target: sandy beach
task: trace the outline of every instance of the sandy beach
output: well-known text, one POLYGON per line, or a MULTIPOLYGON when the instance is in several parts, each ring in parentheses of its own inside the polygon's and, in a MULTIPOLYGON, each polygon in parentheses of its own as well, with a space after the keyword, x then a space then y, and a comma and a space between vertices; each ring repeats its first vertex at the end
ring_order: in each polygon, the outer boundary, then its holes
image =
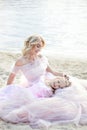
MULTIPOLYGON (((58 56, 52 55, 47 55, 50 65, 56 70, 58 70, 60 72, 65 72, 66 74, 74 76, 79 78, 86 79, 87 79, 87 59, 73 58, 68 58, 57 55, 58 56)), ((6 84, 6 83, 9 73, 10 72, 13 65, 18 57, 20 57, 20 55, 18 52, 17 54, 13 53, 4 52, 0 52, 0 87, 4 87, 6 84)), ((32 128, 30 128, 29 124, 13 124, 4 122, 0 120, 0 130, 32 130, 32 128)), ((48 128, 48 130, 86 130, 87 128, 87 126, 76 126, 73 124, 68 124, 66 125, 59 125, 48 128)), ((14 82, 17 83, 19 82, 19 75, 18 75, 14 82)), ((44 128, 45 130, 47 129, 45 128, 44 128)), ((36 130, 35 128, 34 130, 36 130)))

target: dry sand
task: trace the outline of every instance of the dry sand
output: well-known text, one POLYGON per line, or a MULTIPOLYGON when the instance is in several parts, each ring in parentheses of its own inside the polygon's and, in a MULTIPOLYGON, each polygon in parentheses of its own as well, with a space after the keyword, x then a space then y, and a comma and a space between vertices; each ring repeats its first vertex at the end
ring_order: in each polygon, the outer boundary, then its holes
MULTIPOLYGON (((49 60, 50 65, 56 70, 58 70, 60 72, 64 72, 70 75, 80 78, 87 79, 87 59, 73 58, 68 58, 56 55, 47 55, 47 56, 49 60)), ((6 84, 7 79, 10 71, 11 71, 11 67, 18 57, 20 57, 20 54, 16 53, 18 54, 4 52, 0 52, 0 87, 4 87, 6 84)), ((0 120, 0 130, 32 130, 28 124, 13 124, 4 122, 0 120)), ((87 126, 76 126, 73 124, 68 124, 66 125, 57 125, 50 128, 47 130, 86 130, 87 128, 87 126)), ((19 81, 19 74, 15 80, 15 83, 18 83, 19 81)), ((46 128, 43 129, 46 130, 46 128)))

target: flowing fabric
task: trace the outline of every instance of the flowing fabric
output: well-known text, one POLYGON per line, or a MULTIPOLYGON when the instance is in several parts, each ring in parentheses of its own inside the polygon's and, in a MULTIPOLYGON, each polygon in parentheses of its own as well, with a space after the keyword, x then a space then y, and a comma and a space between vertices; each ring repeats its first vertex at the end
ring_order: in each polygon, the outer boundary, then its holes
POLYGON ((0 89, 0 118, 8 122, 16 123, 23 122, 27 122, 31 126, 34 128, 46 127, 47 128, 52 125, 57 124, 63 123, 67 123, 71 122, 77 124, 75 125, 82 124, 87 124, 87 91, 85 87, 80 84, 79 79, 72 77, 70 77, 71 82, 72 82, 71 86, 63 89, 57 89, 54 95, 52 95, 52 91, 51 88, 47 87, 44 83, 45 78, 46 78, 50 79, 54 77, 52 74, 46 73, 46 69, 48 64, 46 57, 38 57, 33 63, 29 63, 25 65, 21 66, 15 66, 11 72, 16 74, 20 70, 23 74, 26 80, 26 83, 24 80, 24 84, 20 85, 9 85, 0 89))
POLYGON ((81 108, 81 113, 80 122, 79 123, 83 124, 87 124, 87 87, 82 86, 79 81, 80 80, 74 77, 70 77, 71 82, 72 82, 71 86, 63 89, 60 89, 56 90, 56 92, 54 96, 56 97, 60 97, 67 100, 68 101, 72 101, 76 104, 80 104, 79 105, 81 108))

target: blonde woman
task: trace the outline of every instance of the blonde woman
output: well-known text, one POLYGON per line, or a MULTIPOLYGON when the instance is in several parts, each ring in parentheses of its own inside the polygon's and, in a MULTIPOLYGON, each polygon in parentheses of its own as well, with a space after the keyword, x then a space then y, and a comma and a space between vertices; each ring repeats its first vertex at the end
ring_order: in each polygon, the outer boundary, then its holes
MULTIPOLYGON (((61 73, 56 72, 51 69, 49 65, 48 61, 46 57, 41 55, 40 53, 43 48, 44 48, 45 44, 45 42, 41 36, 33 35, 26 39, 26 40, 24 43, 24 47, 22 51, 22 56, 18 59, 14 65, 14 66, 10 74, 7 82, 7 86, 0 89, 0 116, 2 119, 6 119, 7 115, 10 115, 8 114, 14 111, 14 110, 19 108, 26 104, 31 104, 31 103, 39 98, 43 98, 52 96, 52 89, 46 85, 44 81, 45 81, 46 78, 54 78, 54 77, 59 75, 63 77, 64 75, 61 73), (20 71, 23 73, 24 79, 21 79, 25 81, 24 82, 22 85, 14 85, 13 82, 15 78, 16 74, 20 71), (53 75, 49 75, 48 77, 47 73, 51 73, 53 75), (4 112, 3 110, 4 107, 4 112)), ((10 119, 12 119, 11 117, 10 119)), ((13 119, 14 121, 14 118, 13 119)))
MULTIPOLYGON (((44 49, 45 43, 45 42, 41 36, 38 36, 35 35, 31 36, 25 41, 24 46, 22 53, 22 56, 17 60, 11 73, 8 79, 7 84, 8 85, 12 84, 16 75, 19 72, 17 71, 22 71, 23 74, 25 78, 26 83, 25 81, 23 85, 23 86, 27 88, 27 89, 33 96, 34 97, 46 97, 50 96, 49 94, 51 93, 51 89, 47 87, 44 83, 44 81, 46 77, 46 72, 49 72, 56 76, 59 75, 63 76, 63 74, 61 73, 56 72, 51 69, 49 65, 48 61, 46 57, 41 55, 40 53, 42 49, 43 47, 44 49)), ((19 88, 20 90, 20 87, 19 88)))

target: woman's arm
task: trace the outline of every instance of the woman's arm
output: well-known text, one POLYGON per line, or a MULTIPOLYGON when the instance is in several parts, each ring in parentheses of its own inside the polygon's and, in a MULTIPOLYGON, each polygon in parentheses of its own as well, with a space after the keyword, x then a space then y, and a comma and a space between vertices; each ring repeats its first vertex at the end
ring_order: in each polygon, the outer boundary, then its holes
POLYGON ((57 72, 53 70, 49 65, 46 70, 46 71, 51 73, 56 76, 64 76, 64 74, 62 73, 57 72))
POLYGON ((18 72, 18 70, 17 66, 23 65, 22 64, 22 60, 20 59, 18 59, 15 64, 12 71, 14 72, 11 72, 9 76, 7 81, 7 85, 9 85, 13 83, 15 77, 17 72, 18 72))
POLYGON ((12 72, 9 76, 7 81, 7 85, 9 85, 13 83, 15 76, 14 72, 13 74, 12 72))
POLYGON ((52 69, 49 65, 46 70, 46 71, 51 73, 56 76, 66 77, 64 78, 69 79, 69 75, 68 77, 65 73, 61 73, 53 70, 52 69))

